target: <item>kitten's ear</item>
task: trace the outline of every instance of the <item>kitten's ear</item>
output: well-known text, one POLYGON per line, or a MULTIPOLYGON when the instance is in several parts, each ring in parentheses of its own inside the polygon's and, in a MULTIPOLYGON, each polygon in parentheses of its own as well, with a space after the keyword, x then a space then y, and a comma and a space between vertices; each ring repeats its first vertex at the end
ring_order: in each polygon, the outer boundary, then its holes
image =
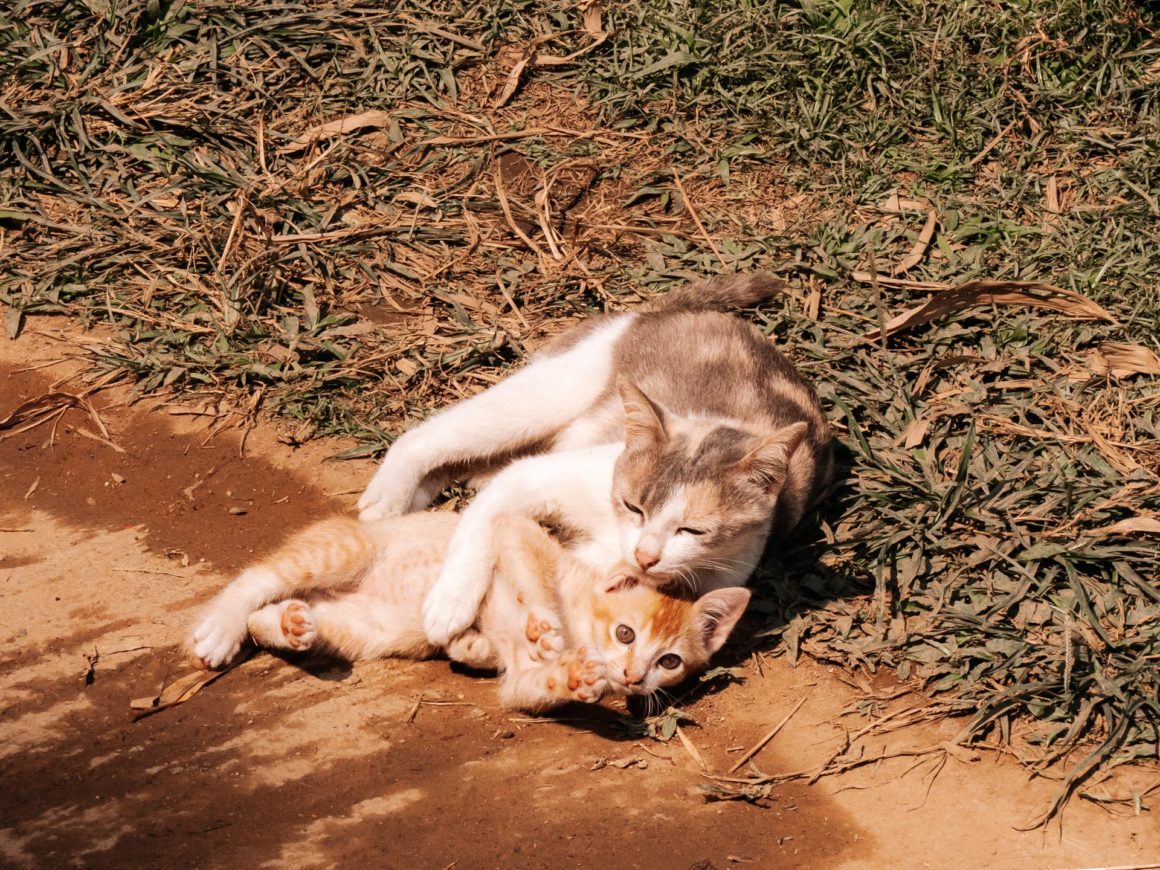
POLYGON ((636 575, 630 571, 625 571, 614 574, 605 590, 605 594, 612 594, 632 589, 639 585, 639 581, 636 575))
POLYGON ((804 422, 797 422, 778 430, 765 438, 737 464, 737 468, 763 487, 770 495, 774 495, 780 488, 786 477, 790 460, 806 435, 808 424, 804 422))
POLYGON ((695 624, 709 654, 714 653, 722 646, 748 605, 751 595, 750 591, 743 587, 730 587, 706 593, 698 599, 695 606, 696 610, 695 624))
POLYGON ((619 377, 617 383, 617 387, 624 406, 625 416, 625 444, 629 449, 655 446, 668 438, 664 423, 665 411, 626 377, 619 377))

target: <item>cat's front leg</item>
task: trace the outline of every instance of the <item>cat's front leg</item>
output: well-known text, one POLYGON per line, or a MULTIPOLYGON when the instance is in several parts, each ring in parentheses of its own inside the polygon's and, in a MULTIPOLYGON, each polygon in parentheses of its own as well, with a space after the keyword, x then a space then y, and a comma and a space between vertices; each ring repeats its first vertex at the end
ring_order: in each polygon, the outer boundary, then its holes
POLYGON ((579 519, 600 510, 594 505, 606 505, 611 491, 611 473, 621 445, 608 446, 529 457, 517 461, 506 467, 464 512, 449 546, 441 574, 424 601, 423 628, 432 643, 443 646, 473 623, 490 584, 497 554, 495 520, 504 513, 535 518, 558 512, 579 519))
POLYGON ((399 436, 391 446, 368 486, 358 501, 361 520, 377 520, 406 513, 412 510, 412 502, 419 496, 431 496, 428 492, 419 493, 424 477, 428 471, 429 460, 423 456, 421 445, 427 430, 440 427, 437 417, 399 436))
POLYGON ((500 690, 502 703, 508 707, 536 712, 550 709, 571 701, 594 703, 606 694, 609 688, 604 662, 595 651, 583 647, 561 653, 559 658, 541 665, 506 672, 501 679, 500 690))
POLYGON ((538 355, 532 362, 481 393, 443 411, 404 433, 393 444, 358 503, 361 519, 373 520, 425 507, 441 488, 442 480, 432 476, 430 487, 426 485, 431 474, 451 464, 484 462, 533 446, 560 432, 593 405, 605 391, 612 376, 612 348, 636 315, 629 314, 606 320, 601 324, 587 329, 587 334, 563 351, 538 355))

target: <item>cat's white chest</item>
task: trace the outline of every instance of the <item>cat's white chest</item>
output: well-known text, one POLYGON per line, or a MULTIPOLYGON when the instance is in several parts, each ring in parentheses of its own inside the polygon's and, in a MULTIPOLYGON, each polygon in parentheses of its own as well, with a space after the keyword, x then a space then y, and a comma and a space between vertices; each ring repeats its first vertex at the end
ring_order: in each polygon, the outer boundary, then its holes
POLYGON ((570 551, 581 561, 602 572, 609 572, 622 561, 622 556, 618 542, 618 535, 614 528, 609 532, 599 533, 573 547, 570 551))

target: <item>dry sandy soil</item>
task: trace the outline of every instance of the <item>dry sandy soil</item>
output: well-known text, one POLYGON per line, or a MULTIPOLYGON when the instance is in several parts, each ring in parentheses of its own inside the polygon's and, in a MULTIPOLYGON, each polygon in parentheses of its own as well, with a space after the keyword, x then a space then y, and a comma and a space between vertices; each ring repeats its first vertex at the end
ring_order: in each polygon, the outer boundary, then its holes
MULTIPOLYGON (((193 670, 178 648, 198 608, 238 570, 299 526, 327 512, 350 508, 372 465, 321 461, 345 444, 313 442, 297 449, 278 441, 274 425, 258 425, 241 449, 237 430, 208 437, 204 423, 108 389, 93 398, 118 450, 97 439, 89 414, 72 409, 59 420, 0 442, 0 866, 229 866, 566 867, 1082 867, 1160 862, 1160 829, 1151 813, 1116 817, 1091 802, 1073 801, 1059 826, 1028 833, 1014 828, 1046 807, 1056 787, 992 752, 972 762, 897 759, 808 785, 779 786, 762 805, 707 801, 697 787, 707 781, 693 755, 678 739, 665 743, 633 737, 621 707, 569 709, 557 718, 530 718, 499 709, 490 678, 460 672, 446 662, 384 661, 354 666, 257 655, 179 706, 137 720, 128 703, 193 670)), ((766 773, 808 768, 830 756, 847 732, 867 723, 854 705, 863 696, 835 669, 764 655, 741 662, 745 679, 696 698, 685 734, 710 771, 723 771, 803 697, 805 704, 754 761, 766 773)), ((0 345, 0 419, 71 371, 68 364, 42 367, 76 346, 48 322, 0 345)), ((870 742, 865 752, 932 746, 958 731, 958 723, 917 726, 870 742)), ((878 705, 878 713, 909 703, 904 695, 878 705)))

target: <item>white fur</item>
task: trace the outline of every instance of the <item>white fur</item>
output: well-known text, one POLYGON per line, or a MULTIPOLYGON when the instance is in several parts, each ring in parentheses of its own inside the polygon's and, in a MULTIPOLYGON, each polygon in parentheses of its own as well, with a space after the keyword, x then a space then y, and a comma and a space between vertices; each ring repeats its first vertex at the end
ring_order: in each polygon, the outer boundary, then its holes
POLYGON ((587 532, 591 538, 573 551, 576 556, 598 570, 609 571, 619 562, 617 520, 610 498, 615 461, 624 447, 619 443, 535 456, 516 461, 501 471, 465 510, 449 546, 443 570, 424 602, 424 631, 433 643, 444 644, 472 624, 488 587, 495 557, 494 520, 503 513, 539 518, 553 515, 571 527, 587 532))
MULTIPOLYGON (((516 446, 534 443, 566 429, 604 393, 612 374, 613 346, 637 315, 624 314, 593 330, 572 348, 555 356, 542 356, 475 397, 451 407, 401 435, 392 446, 358 504, 361 519, 376 519, 424 508, 437 493, 431 491, 442 481, 423 483, 433 470, 445 465, 488 458, 516 446)), ((608 440, 606 429, 586 423, 567 433, 567 447, 585 447, 608 440)))
POLYGON ((283 593, 283 585, 276 575, 266 569, 254 568, 245 571, 211 601, 192 636, 193 653, 210 668, 219 667, 233 659, 247 636, 247 620, 250 614, 283 593))

